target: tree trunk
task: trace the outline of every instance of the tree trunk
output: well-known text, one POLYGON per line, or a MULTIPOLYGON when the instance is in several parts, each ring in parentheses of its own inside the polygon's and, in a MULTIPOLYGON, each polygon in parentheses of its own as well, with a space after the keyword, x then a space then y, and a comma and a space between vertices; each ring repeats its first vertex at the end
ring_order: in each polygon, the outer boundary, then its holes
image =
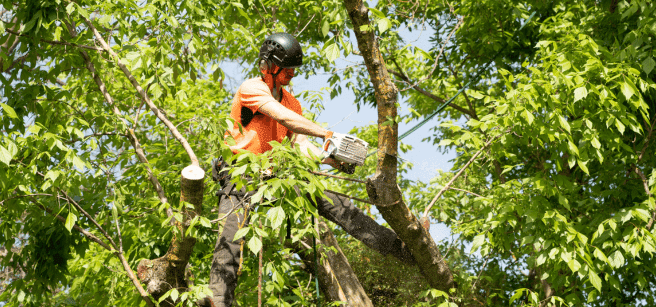
POLYGON ((385 220, 409 248, 426 279, 432 287, 446 292, 450 289, 456 287, 450 270, 429 233, 420 223, 403 202, 402 193, 397 184, 398 123, 389 121, 397 116, 397 89, 391 80, 378 46, 373 30, 373 26, 368 17, 368 10, 361 0, 343 0, 350 17, 357 40, 359 49, 363 57, 375 90, 378 112, 378 159, 377 170, 374 176, 368 179, 367 186, 367 193, 385 220))
MULTIPOLYGON (((318 272, 319 282, 322 295, 322 301, 327 301, 334 302, 338 301, 347 302, 347 306, 356 307, 362 306, 369 307, 373 305, 353 271, 347 259, 340 248, 333 233, 324 222, 319 222, 320 238, 320 244, 317 248, 318 257, 321 257, 317 268, 318 272), (324 247, 333 247, 337 252, 334 252, 324 247)), ((293 248, 303 261, 309 270, 314 273, 314 256, 312 250, 298 244, 293 246, 293 248)), ((312 243, 309 239, 304 240, 307 246, 312 243)))
MULTIPOLYGON (((185 271, 189 260, 196 242, 196 238, 185 235, 192 219, 201 214, 204 188, 204 181, 205 173, 199 166, 191 165, 182 170, 181 177, 181 194, 180 201, 189 203, 193 205, 194 209, 188 208, 183 204, 182 211, 183 221, 175 221, 175 227, 178 229, 174 236, 168 251, 164 256, 153 260, 142 260, 137 267, 138 275, 139 279, 146 284, 147 291, 157 300, 164 294, 172 288, 178 288, 180 292, 186 291, 188 287, 187 281, 185 278, 185 271)), ((162 303, 173 305, 169 298, 162 303)))

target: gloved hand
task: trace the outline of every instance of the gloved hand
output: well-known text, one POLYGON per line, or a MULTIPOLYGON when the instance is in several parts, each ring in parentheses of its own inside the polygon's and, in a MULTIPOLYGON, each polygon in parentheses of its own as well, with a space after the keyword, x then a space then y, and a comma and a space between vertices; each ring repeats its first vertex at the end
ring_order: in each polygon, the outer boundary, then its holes
POLYGON ((353 174, 355 171, 355 164, 352 164, 344 162, 339 162, 341 163, 337 164, 337 169, 341 172, 348 174, 353 174))

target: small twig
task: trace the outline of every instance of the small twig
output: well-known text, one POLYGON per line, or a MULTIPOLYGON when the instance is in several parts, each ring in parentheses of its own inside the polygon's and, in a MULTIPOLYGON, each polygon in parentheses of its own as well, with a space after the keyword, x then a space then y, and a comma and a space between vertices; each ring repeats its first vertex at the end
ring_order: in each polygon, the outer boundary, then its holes
MULTIPOLYGON (((418 86, 419 85, 415 85, 411 87, 413 88, 421 94, 439 103, 444 103, 445 100, 418 86)), ((454 103, 450 103, 449 106, 473 118, 476 117, 474 113, 459 106, 454 103)), ((404 71, 398 72, 388 68, 388 71, 394 75, 399 77, 406 83, 410 84, 411 80, 402 72, 404 71)), ((401 70, 401 69, 397 64, 397 69, 401 70)), ((394 58, 392 61, 395 62, 394 58)))
POLYGON ((374 203, 370 201, 362 199, 338 192, 326 189, 325 191, 341 196, 349 198, 355 200, 365 203, 374 205, 374 203))
POLYGON ((295 36, 297 36, 301 34, 313 19, 316 15, 317 14, 313 14, 313 15, 306 25, 303 28, 298 34, 295 34, 295 36))
POLYGON ((489 198, 478 194, 467 190, 451 187, 448 189, 455 190, 471 194, 481 198, 484 198, 489 199, 489 198))
POLYGON ((488 254, 484 263, 475 281, 472 286, 472 291, 475 291, 476 289, 476 285, 479 280, 481 275, 487 264, 490 258, 490 254, 488 254))
MULTIPOLYGON (((19 195, 5 199, 0 201, 0 205, 6 201, 13 199, 25 197, 30 197, 35 204, 41 209, 52 215, 63 223, 66 223, 66 218, 59 215, 49 208, 36 202, 34 197, 39 196, 43 196, 54 197, 58 199, 66 200, 67 199, 58 195, 43 193, 35 193, 33 194, 19 195)), ((73 229, 79 232, 85 236, 90 240, 97 243, 107 250, 112 251, 112 248, 105 243, 97 237, 91 233, 83 229, 77 225, 73 225, 73 229)))
POLYGON ((312 174, 324 176, 338 179, 355 182, 366 184, 366 181, 350 178, 333 175, 322 172, 317 172, 308 170, 308 172, 312 173, 312 174))
MULTIPOLYGON (((103 51, 103 49, 102 48, 84 45, 80 45, 72 43, 60 41, 53 41, 41 39, 40 41, 51 44, 58 45, 63 45, 75 47, 92 50, 99 51, 103 51)), ((31 37, 31 36, 23 34, 13 31, 9 29, 5 29, 6 31, 7 32, 13 34, 17 36, 26 37, 31 37)))
POLYGON ((354 110, 345 117, 339 121, 328 128, 329 129, 333 128, 334 127, 348 118, 355 112, 358 110, 354 110))
POLYGON ((148 105, 151 110, 165 125, 173 135, 181 144, 185 150, 191 161, 191 165, 200 166, 199 161, 188 142, 167 117, 151 100, 147 94, 118 55, 109 45, 104 39, 89 19, 82 17, 82 18, 104 50, 111 56, 124 74, 139 94, 141 99, 148 105))
MULTIPOLYGON (((639 176, 640 177, 643 184, 643 188, 644 188, 649 198, 653 198, 653 196, 649 188, 648 182, 643 172, 639 169, 637 165, 635 167, 635 171, 639 176)), ((656 218, 656 210, 652 211, 652 216, 648 223, 645 227, 649 230, 650 230, 653 225, 656 218)))
POLYGON ((406 88, 399 91, 400 92, 406 91, 407 90, 416 86, 420 83, 428 79, 432 75, 436 68, 439 60, 444 50, 444 49, 455 32, 462 24, 464 20, 464 16, 462 17, 461 17, 459 21, 451 32, 442 46, 439 53, 434 62, 434 64, 430 72, 423 78, 419 80, 414 84, 406 88))
POLYGON ((117 234, 119 242, 118 248, 118 252, 123 253, 122 235, 121 234, 120 226, 118 222, 118 214, 114 220, 117 230, 117 234))
POLYGON ((210 223, 213 224, 225 219, 229 216, 239 207, 245 202, 245 200, 249 199, 248 197, 244 197, 238 204, 233 206, 229 212, 222 217, 214 220, 211 220, 210 223))
POLYGON ((111 237, 98 223, 92 216, 88 213, 76 202, 64 191, 60 188, 57 188, 58 191, 63 194, 68 203, 72 204, 76 209, 80 212, 90 221, 94 224, 103 235, 103 236, 107 238, 112 246, 115 250, 119 250, 117 246, 111 237))
POLYGON ((424 211, 423 218, 427 218, 430 210, 439 197, 454 183, 456 179, 460 177, 462 174, 484 150, 495 140, 503 135, 505 135, 501 133, 488 141, 479 151, 475 153, 465 165, 460 170, 442 189, 432 200, 430 204, 426 208, 424 211))
MULTIPOLYGON (((112 251, 112 248, 109 246, 107 244, 91 233, 83 229, 76 224, 74 225, 73 226, 73 230, 74 229, 82 234, 90 240, 97 243, 104 248, 109 251, 112 251)), ((42 205, 37 203, 37 206, 48 213, 52 215, 63 223, 66 223, 66 219, 63 217, 55 213, 50 209, 42 205)), ((59 198, 59 196, 51 195, 49 196, 54 196, 59 198)))

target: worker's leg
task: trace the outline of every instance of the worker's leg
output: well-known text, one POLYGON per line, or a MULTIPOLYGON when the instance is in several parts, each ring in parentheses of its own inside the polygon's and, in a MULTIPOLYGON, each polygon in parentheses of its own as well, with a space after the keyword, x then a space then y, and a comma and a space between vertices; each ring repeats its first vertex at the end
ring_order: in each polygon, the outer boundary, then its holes
POLYGON ((353 205, 350 199, 326 191, 325 195, 333 201, 332 205, 327 199, 317 199, 317 207, 320 215, 337 224, 353 237, 359 240, 369 247, 384 255, 390 254, 405 263, 410 264, 416 263, 414 258, 394 231, 379 224, 361 210, 353 205))
MULTIPOLYGON (((234 292, 237 285, 239 261, 241 254, 240 246, 242 239, 233 242, 234 236, 238 229, 246 225, 244 218, 244 214, 246 205, 241 202, 242 197, 230 196, 220 196, 219 207, 219 215, 220 217, 230 213, 223 224, 223 228, 220 232, 214 251, 210 274, 210 280, 209 287, 213 293, 212 300, 214 307, 230 307, 234 298, 234 292)), ((234 184, 228 184, 224 191, 229 192, 234 188, 234 184)))

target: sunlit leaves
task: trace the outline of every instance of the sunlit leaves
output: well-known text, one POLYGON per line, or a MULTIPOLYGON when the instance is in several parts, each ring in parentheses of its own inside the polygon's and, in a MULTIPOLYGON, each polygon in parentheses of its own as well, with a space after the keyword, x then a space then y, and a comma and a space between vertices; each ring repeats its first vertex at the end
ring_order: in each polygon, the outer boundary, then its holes
POLYGON ((77 220, 77 217, 75 213, 71 211, 68 215, 65 222, 65 227, 70 233, 77 220))
POLYGON ((648 75, 650 74, 656 64, 656 62, 653 57, 647 57, 642 63, 642 67, 645 73, 648 75))
POLYGON ((262 247, 262 243, 260 239, 255 236, 253 236, 248 242, 247 247, 255 254, 256 254, 260 251, 262 247))
POLYGON ((598 290, 596 291, 601 291, 601 279, 598 275, 597 273, 592 270, 589 270, 588 273, 589 280, 592 285, 598 290))
POLYGON ((8 105, 4 103, 0 103, 0 105, 2 108, 4 112, 8 117, 16 119, 18 117, 16 113, 13 108, 8 105))
POLYGON ((322 49, 322 54, 331 62, 338 58, 340 53, 339 48, 336 43, 333 42, 325 46, 323 50, 322 49))
POLYGON ((6 164, 7 165, 9 165, 12 158, 12 154, 6 148, 1 145, 0 146, 0 161, 6 164))
POLYGON ((616 250, 615 252, 611 254, 608 258, 609 265, 614 268, 619 268, 624 265, 625 260, 622 254, 619 250, 616 250))
POLYGON ((275 229, 277 229, 281 225, 285 218, 285 213, 282 207, 274 207, 267 212, 267 217, 271 223, 271 227, 275 229))
POLYGON ((626 82, 621 82, 620 85, 621 91, 624 96, 625 96, 626 100, 630 100, 631 98, 635 93, 635 92, 631 86, 626 82))
POLYGON ((575 102, 584 98, 587 97, 588 93, 586 87, 584 86, 582 87, 580 87, 574 90, 574 102, 575 102))

